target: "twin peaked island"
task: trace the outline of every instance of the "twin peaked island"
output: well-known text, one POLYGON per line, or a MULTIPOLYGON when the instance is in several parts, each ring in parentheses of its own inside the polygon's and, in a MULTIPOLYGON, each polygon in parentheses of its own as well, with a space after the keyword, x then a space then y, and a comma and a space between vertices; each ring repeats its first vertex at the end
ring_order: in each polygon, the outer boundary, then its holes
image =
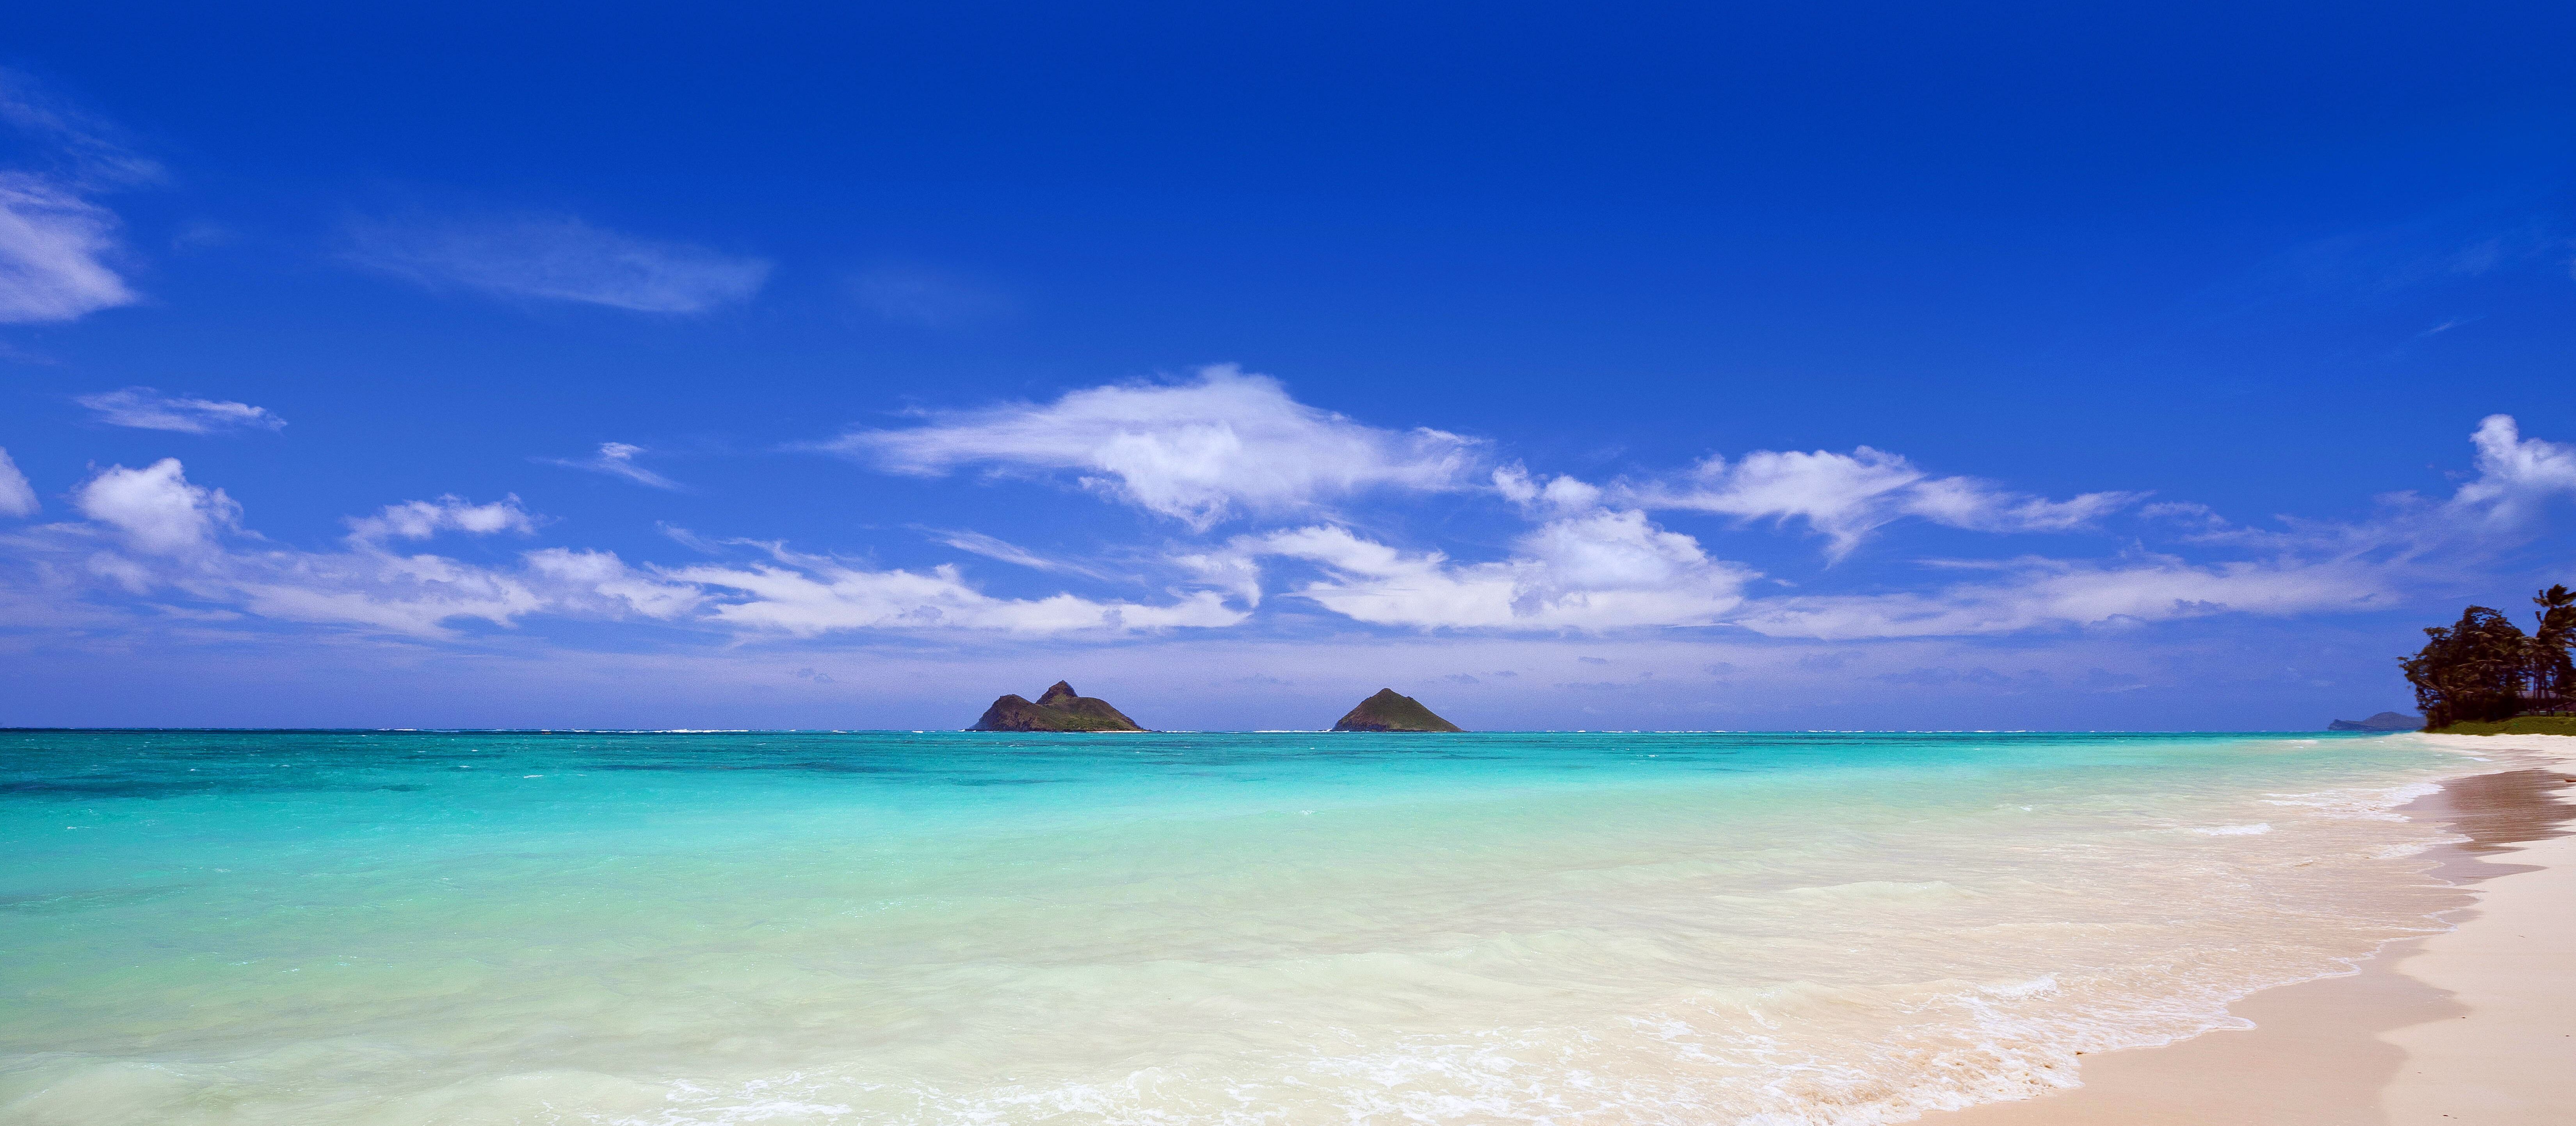
MULTIPOLYGON (((1059 681, 1033 702, 1013 693, 998 698, 969 730, 1019 732, 1139 732, 1145 730, 1105 700, 1079 695, 1068 682, 1059 681)), ((1461 732, 1460 728, 1435 714, 1416 700, 1385 688, 1350 710, 1331 730, 1358 732, 1461 732)))
POLYGON ((1060 681, 1048 689, 1035 704, 1013 693, 1000 696, 970 730, 1024 732, 1132 732, 1144 730, 1106 701, 1097 698, 1080 696, 1068 682, 1060 681))

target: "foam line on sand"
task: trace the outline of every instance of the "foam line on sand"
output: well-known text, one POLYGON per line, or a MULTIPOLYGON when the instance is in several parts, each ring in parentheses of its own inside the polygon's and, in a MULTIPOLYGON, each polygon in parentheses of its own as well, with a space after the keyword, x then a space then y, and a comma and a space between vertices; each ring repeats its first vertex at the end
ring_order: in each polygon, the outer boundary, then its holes
POLYGON ((2427 904, 2456 929, 2388 944, 2349 974, 2258 992, 2230 1008, 2253 1027, 2213 1032, 2171 1045, 2090 1056, 2081 1067, 2082 1086, 2024 1101, 1927 1116, 1941 1126, 2136 1126, 2184 1123, 2263 1123, 2267 1126, 2421 1126, 2440 1123, 2488 1126, 2564 1126, 2576 1098, 2576 938, 2576 836, 2568 835, 2576 784, 2576 737, 2522 736, 2448 740, 2455 748, 2491 759, 2482 772, 2454 779, 2402 812, 2442 823, 2464 839, 2435 851, 2427 904))

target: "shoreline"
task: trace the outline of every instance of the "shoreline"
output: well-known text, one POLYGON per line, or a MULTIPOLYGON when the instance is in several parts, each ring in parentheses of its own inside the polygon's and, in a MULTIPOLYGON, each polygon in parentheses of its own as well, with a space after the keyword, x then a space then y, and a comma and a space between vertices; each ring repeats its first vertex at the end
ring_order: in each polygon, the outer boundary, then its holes
POLYGON ((2461 838, 2428 851, 2427 914, 2451 929, 2387 942, 2347 973, 2261 990, 2230 1005, 2229 1014, 2251 1026, 2086 1057, 2077 1085, 2022 1100, 1926 1114, 1921 1121, 1949 1126, 2144 1126, 2179 1123, 2261 1122, 2271 1126, 2408 1126, 2445 1122, 2503 1126, 2559 1124, 2576 1101, 2576 1070, 2566 1066, 2576 1043, 2576 812, 2576 736, 2437 736, 2454 749, 2497 754, 2491 769, 2445 779, 2441 790, 2397 810, 2411 819, 2436 821, 2461 838))

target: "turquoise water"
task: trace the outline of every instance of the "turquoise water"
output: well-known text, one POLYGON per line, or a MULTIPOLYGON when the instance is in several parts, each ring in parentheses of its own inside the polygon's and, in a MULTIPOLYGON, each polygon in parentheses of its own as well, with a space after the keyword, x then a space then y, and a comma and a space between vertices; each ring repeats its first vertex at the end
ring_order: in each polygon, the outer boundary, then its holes
POLYGON ((2437 834, 2384 811, 2472 764, 2417 737, 2034 734, 1023 735, 954 733, 0 732, 0 1120, 18 1123, 1883 1122, 2068 1081, 2075 1052, 2160 1041, 2222 1024, 2229 998, 2334 970, 2388 938, 2423 929, 2419 853, 2437 834))

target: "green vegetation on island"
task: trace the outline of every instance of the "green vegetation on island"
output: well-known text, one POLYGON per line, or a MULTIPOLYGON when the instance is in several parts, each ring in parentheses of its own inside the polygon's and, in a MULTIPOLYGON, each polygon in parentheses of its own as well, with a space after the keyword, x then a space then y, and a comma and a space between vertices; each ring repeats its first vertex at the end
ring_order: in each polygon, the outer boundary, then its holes
POLYGON ((2483 606, 2469 606, 2455 626, 2426 628, 2427 642, 2418 653, 2400 661, 2424 716, 2426 730, 2459 734, 2576 733, 2576 662, 2571 662, 2571 644, 2576 644, 2576 591, 2555 584, 2534 596, 2536 632, 2526 635, 2504 614, 2483 606))
POLYGON ((1067 681, 1058 681, 1034 703, 1013 693, 999 697, 970 730, 1020 732, 1138 732, 1144 730, 1126 715, 1100 698, 1080 696, 1067 681))
POLYGON ((1341 732, 1462 732, 1461 728, 1434 713, 1413 698, 1395 693, 1392 689, 1381 689, 1378 693, 1364 700, 1343 717, 1331 730, 1341 732))

